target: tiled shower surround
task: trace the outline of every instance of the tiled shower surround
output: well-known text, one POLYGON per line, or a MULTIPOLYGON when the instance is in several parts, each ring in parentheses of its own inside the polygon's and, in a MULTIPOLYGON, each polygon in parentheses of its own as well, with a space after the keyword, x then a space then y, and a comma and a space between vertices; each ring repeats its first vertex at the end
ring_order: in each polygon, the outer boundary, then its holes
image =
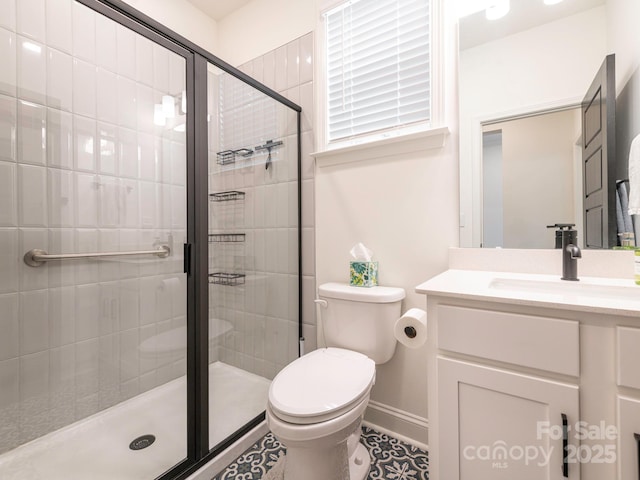
POLYGON ((0 69, 0 453, 185 374, 184 354, 158 356, 152 340, 167 330, 176 333, 177 344, 187 343, 179 327, 185 326, 185 284, 181 256, 186 226, 185 181, 185 133, 154 125, 154 104, 160 104, 163 94, 175 97, 177 115, 184 86, 185 60, 71 0, 3 0, 0 4, 0 58, 7 59, 0 69), (148 250, 167 243, 174 247, 174 255, 165 260, 137 257, 131 260, 108 261, 88 260, 50 263, 38 268, 26 266, 21 258, 29 249, 38 248, 54 253, 148 250))
MULTIPOLYGON (((245 234, 244 241, 210 243, 210 272, 225 270, 246 274, 244 286, 210 285, 210 317, 229 322, 234 328, 219 339, 210 350, 210 361, 220 361, 269 378, 298 356, 298 208, 296 115, 276 102, 229 76, 209 73, 210 115, 219 115, 219 130, 210 130, 209 179, 209 192, 238 191, 244 194, 242 199, 225 202, 210 202, 210 234, 235 233, 245 234), (222 166, 217 152, 264 145, 268 140, 282 141, 283 145, 272 149, 270 167, 265 169, 268 153, 261 149, 246 157, 237 154, 234 162, 222 166)), ((315 291, 313 181, 313 165, 309 156, 312 147, 313 89, 313 37, 311 33, 238 67, 244 72, 302 106, 301 134, 302 146, 302 223, 303 333, 306 339, 306 351, 315 349, 316 343, 314 296, 315 291)))

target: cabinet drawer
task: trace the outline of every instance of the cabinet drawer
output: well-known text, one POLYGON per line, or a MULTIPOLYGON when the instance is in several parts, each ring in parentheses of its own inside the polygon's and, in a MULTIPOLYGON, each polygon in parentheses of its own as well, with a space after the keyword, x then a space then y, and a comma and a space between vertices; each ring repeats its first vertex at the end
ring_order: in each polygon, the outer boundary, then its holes
POLYGON ((640 329, 636 328, 624 327, 616 327, 617 349, 617 385, 640 389, 640 370, 638 366, 640 363, 640 351, 637 346, 640 345, 640 329))
POLYGON ((451 351, 572 376, 579 376, 579 323, 575 321, 468 308, 438 305, 438 325, 437 340, 439 348, 451 351))

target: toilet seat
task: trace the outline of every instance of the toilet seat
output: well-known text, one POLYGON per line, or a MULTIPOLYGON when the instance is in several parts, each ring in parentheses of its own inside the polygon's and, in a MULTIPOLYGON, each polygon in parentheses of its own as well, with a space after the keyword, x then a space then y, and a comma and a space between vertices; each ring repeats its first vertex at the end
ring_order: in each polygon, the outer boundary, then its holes
POLYGON ((269 405, 273 414, 283 421, 295 424, 309 424, 323 422, 338 417, 351 409, 368 395, 375 381, 375 362, 361 353, 339 348, 323 348, 312 352, 292 362, 275 377, 269 389, 269 405))

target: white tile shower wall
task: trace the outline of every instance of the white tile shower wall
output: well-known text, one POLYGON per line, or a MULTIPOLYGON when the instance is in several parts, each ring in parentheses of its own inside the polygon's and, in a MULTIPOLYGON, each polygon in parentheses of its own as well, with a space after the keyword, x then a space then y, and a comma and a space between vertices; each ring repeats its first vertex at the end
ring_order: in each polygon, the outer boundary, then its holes
MULTIPOLYGON (((242 271, 247 274, 245 286, 240 287, 210 286, 210 316, 226 320, 232 323, 234 330, 218 340, 210 350, 210 361, 220 360, 266 377, 271 378, 298 354, 298 217, 296 116, 276 102, 227 75, 221 76, 210 74, 209 88, 218 101, 209 104, 210 113, 216 113, 222 121, 210 129, 210 192, 240 190, 245 193, 244 202, 211 202, 210 207, 210 233, 239 232, 247 233, 245 242, 236 244, 213 244, 210 250, 210 271, 242 271), (257 152, 249 159, 241 159, 231 166, 219 166, 216 162, 216 151, 252 147, 277 139, 282 139, 285 145, 272 151, 272 166, 265 170, 266 152, 257 152)), ((299 104, 301 90, 312 96, 312 73, 313 35, 309 34, 239 67, 244 72, 299 104), (275 84, 277 71, 279 87, 275 84), (276 68, 276 58, 281 67, 276 68)), ((303 312, 304 334, 307 341, 307 350, 315 349, 315 309, 311 308, 315 287, 313 253, 314 212, 313 201, 313 169, 302 176, 302 216, 304 263, 303 289, 306 307, 303 312)), ((312 139, 312 126, 303 111, 303 136, 312 139)), ((308 97, 305 102, 310 105, 313 99, 308 97)))
POLYGON ((165 94, 177 95, 183 90, 184 66, 172 54, 72 0, 2 0, 0 11, 0 251, 0 453, 183 374, 186 370, 184 353, 161 357, 152 349, 154 336, 185 325, 185 282, 180 255, 186 227, 184 134, 153 127, 153 106, 165 94), (172 242, 176 254, 167 260, 52 262, 36 269, 22 263, 24 253, 33 248, 62 253, 148 249, 159 242, 172 242))
MULTIPOLYGON (((279 77, 284 77, 286 71, 287 89, 279 92, 302 107, 301 124, 301 174, 302 196, 301 200, 302 214, 302 306, 303 335, 306 343, 305 348, 307 352, 314 350, 317 346, 315 295, 315 202, 314 179, 314 164, 311 155, 315 143, 314 136, 314 82, 314 36, 312 32, 278 48, 286 51, 287 64, 285 71, 276 71, 276 84, 279 77)), ((266 84, 273 88, 274 84, 266 84)))
MULTIPOLYGON (((216 103, 209 106, 211 112, 217 112, 222 120, 222 129, 210 131, 210 192, 240 190, 245 193, 244 202, 211 202, 209 224, 212 233, 236 231, 246 233, 246 242, 237 244, 214 244, 210 250, 210 271, 228 270, 245 272, 247 276, 243 287, 210 286, 210 316, 230 321, 235 329, 216 342, 209 352, 211 361, 218 359, 266 377, 271 378, 298 354, 298 308, 297 169, 296 116, 270 99, 228 76, 220 77, 220 90, 214 89, 219 79, 210 74, 210 92, 221 92, 216 103), (251 148, 278 139, 282 139, 285 145, 272 151, 272 167, 265 169, 266 153, 256 153, 244 162, 244 169, 216 165, 216 152, 228 149, 251 148)), ((313 38, 310 34, 285 46, 279 55, 281 62, 283 53, 288 57, 283 61, 290 65, 280 80, 283 88, 279 92, 299 104, 300 80, 311 83, 313 38), (304 51, 305 67, 300 67, 297 57, 304 51)), ((275 90, 275 50, 242 66, 241 70, 275 90)), ((312 175, 303 187, 303 226, 313 235, 313 204, 305 203, 313 196, 312 175)), ((305 335, 309 336, 307 347, 315 348, 315 310, 306 308, 304 318, 305 335)), ((311 293, 307 285, 314 285, 314 274, 311 268, 303 278, 306 294, 311 293)))

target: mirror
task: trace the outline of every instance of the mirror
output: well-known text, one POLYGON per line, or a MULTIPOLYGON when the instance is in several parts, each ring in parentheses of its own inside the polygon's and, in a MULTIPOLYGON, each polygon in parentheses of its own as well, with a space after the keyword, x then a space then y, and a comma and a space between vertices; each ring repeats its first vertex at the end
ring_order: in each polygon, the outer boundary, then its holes
POLYGON ((579 242, 583 242, 581 197, 583 180, 580 159, 580 104, 607 53, 607 13, 605 0, 566 0, 555 5, 545 5, 542 0, 511 0, 511 8, 507 15, 491 22, 482 10, 459 19, 460 187, 460 245, 464 247, 554 248, 554 232, 545 226, 557 223, 576 223, 579 242))
MULTIPOLYGON (((482 248, 552 248, 555 241, 555 229, 544 228, 557 223, 575 224, 578 231, 582 231, 582 172, 580 108, 571 108, 483 125, 482 146, 482 248)), ((583 238, 579 238, 579 247, 584 248, 583 238)))

